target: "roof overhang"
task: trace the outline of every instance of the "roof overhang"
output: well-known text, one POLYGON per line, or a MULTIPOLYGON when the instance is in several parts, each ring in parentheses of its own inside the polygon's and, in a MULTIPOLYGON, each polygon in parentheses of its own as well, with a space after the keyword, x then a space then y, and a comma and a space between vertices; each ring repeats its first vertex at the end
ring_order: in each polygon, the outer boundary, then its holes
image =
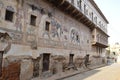
POLYGON ((90 2, 95 8, 103 18, 106 22, 108 24, 109 24, 108 20, 106 18, 103 14, 101 10, 99 8, 94 1, 95 0, 89 0, 90 2))
POLYGON ((62 11, 66 14, 77 20, 77 21, 82 23, 91 29, 95 28, 95 24, 88 18, 87 17, 87 16, 82 13, 83 12, 79 10, 81 9, 78 9, 72 4, 68 1, 66 0, 45 0, 43 1, 49 2, 55 5, 58 9, 62 11))

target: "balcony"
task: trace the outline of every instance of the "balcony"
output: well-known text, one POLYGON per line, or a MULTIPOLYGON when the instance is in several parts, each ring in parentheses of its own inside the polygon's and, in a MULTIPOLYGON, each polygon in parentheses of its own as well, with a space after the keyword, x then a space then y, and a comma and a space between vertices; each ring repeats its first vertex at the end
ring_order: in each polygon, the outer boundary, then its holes
POLYGON ((92 37, 92 45, 95 46, 99 46, 104 48, 108 47, 108 38, 109 36, 102 34, 99 33, 98 35, 98 31, 97 33, 95 29, 94 31, 96 32, 93 32, 92 37))
POLYGON ((105 48, 109 47, 108 46, 108 42, 106 41, 107 42, 97 41, 93 41, 92 44, 94 46, 99 46, 105 48))

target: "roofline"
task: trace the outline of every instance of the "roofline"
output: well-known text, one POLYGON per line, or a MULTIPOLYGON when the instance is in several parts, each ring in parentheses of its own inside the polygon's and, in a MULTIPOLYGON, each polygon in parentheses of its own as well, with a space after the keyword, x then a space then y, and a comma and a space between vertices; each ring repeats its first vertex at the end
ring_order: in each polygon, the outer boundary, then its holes
POLYGON ((91 3, 100 14, 107 23, 108 24, 109 24, 108 20, 106 18, 103 14, 102 12, 96 4, 94 0, 89 0, 91 3))

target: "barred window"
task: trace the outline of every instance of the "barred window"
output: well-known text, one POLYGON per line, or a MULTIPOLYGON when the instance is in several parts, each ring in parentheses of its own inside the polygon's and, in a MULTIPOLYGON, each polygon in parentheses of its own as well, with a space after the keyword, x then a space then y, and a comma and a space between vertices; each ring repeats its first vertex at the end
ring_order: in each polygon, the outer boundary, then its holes
POLYGON ((77 5, 79 8, 80 10, 81 8, 81 6, 82 0, 77 0, 77 5))

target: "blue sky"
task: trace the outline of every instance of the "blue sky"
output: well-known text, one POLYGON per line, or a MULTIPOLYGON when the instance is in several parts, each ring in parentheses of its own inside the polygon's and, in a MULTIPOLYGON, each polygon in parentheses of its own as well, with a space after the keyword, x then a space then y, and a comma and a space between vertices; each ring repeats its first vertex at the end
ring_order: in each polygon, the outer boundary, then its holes
POLYGON ((120 0, 94 0, 105 16, 109 22, 108 27, 108 34, 110 35, 109 40, 109 44, 113 44, 117 42, 119 42, 120 44, 120 0))

